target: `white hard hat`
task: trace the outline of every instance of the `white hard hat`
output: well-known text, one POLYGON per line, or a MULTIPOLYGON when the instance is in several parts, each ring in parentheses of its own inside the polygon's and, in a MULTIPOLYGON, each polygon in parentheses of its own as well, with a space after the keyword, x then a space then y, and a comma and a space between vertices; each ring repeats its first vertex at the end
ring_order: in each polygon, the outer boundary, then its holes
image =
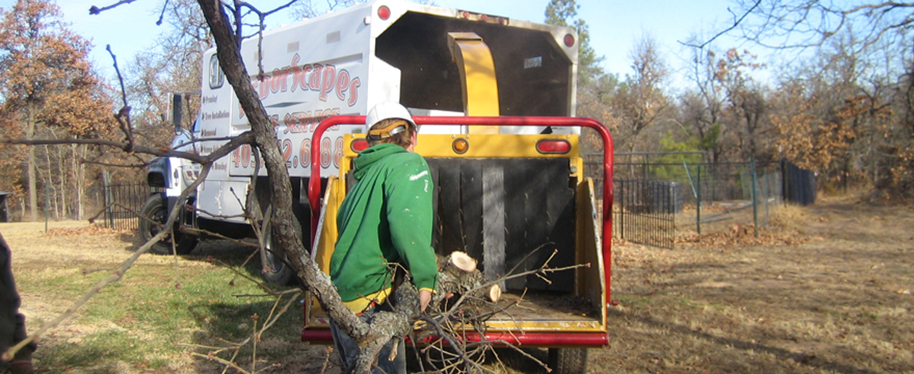
MULTIPOLYGON (((387 119, 401 119, 407 122, 417 129, 419 129, 408 110, 401 104, 394 102, 382 102, 372 107, 366 117, 366 124, 369 129, 378 122, 387 119)), ((407 130, 404 128, 402 129, 398 128, 397 131, 390 131, 389 136, 407 130)))

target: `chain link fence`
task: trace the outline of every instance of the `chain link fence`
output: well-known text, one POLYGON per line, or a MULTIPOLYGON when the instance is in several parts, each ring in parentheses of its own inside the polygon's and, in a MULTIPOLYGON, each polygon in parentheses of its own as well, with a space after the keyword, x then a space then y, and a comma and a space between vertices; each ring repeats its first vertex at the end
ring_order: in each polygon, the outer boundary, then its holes
MULTIPOLYGON (((739 227, 766 227, 775 205, 783 204, 784 172, 784 162, 765 162, 715 163, 701 162, 702 157, 686 157, 698 162, 658 162, 662 157, 654 157, 658 161, 650 161, 651 157, 644 157, 640 162, 615 162, 614 167, 614 236, 635 242, 663 247, 672 248, 676 236, 694 232, 702 234, 731 231, 739 227), (665 215, 672 217, 669 224, 665 215)), ((594 179, 596 185, 602 182, 601 155, 585 155, 585 174, 594 179)), ((598 199, 603 200, 598 188, 598 199)), ((658 156, 650 152, 649 156, 658 156)))

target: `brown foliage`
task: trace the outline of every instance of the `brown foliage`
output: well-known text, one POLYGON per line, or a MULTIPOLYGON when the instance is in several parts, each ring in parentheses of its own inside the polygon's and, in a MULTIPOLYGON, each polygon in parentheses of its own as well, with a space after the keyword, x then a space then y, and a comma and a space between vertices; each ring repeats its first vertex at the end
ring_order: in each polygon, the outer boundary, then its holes
MULTIPOLYGON (((45 0, 19 0, 13 8, 0 14, 0 81, 6 82, 0 89, 0 114, 4 119, 0 125, 10 137, 65 139, 89 137, 110 138, 112 129, 111 104, 105 87, 94 74, 87 59, 89 43, 66 28, 57 6, 45 0)), ((39 185, 36 180, 25 181, 20 179, 13 163, 27 163, 31 169, 42 168, 41 188, 47 189, 53 184, 54 204, 58 214, 81 211, 80 196, 90 182, 86 180, 87 169, 80 165, 81 158, 98 156, 98 152, 86 146, 57 145, 32 149, 27 152, 11 152, 19 154, 0 166, 4 176, 12 176, 10 190, 28 190, 34 211, 36 203, 34 196, 39 185)), ((10 149, 21 149, 21 146, 3 146, 10 149)))

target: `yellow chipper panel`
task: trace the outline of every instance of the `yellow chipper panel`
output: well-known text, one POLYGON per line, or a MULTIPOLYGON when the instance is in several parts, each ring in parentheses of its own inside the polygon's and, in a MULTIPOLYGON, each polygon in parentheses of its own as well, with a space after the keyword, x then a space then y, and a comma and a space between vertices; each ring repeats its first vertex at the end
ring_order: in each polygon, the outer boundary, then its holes
MULTIPOLYGON (((465 106, 464 110, 467 116, 500 116, 497 80, 491 51, 481 37, 474 33, 458 32, 453 32, 448 34, 449 47, 460 71, 462 85, 463 101, 465 106)), ((472 134, 499 134, 499 127, 470 126, 468 132, 472 134)))

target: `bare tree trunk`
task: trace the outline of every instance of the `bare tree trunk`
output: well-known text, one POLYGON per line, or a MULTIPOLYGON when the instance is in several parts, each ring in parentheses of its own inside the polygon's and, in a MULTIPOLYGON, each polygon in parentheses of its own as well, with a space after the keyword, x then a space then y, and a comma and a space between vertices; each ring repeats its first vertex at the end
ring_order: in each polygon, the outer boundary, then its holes
MULTIPOLYGON (((29 205, 31 222, 38 221, 37 200, 37 180, 35 164, 35 154, 34 147, 27 147, 27 173, 28 183, 29 205)), ((36 125, 33 112, 34 112, 34 105, 30 102, 28 105, 28 109, 26 132, 26 139, 33 140, 35 135, 36 125)))
POLYGON ((83 192, 83 170, 83 166, 79 164, 79 147, 74 143, 71 147, 72 155, 71 164, 75 188, 75 202, 76 206, 74 208, 76 220, 82 220, 83 214, 83 202, 82 198, 83 192))
POLYGON ((231 22, 223 10, 221 1, 197 0, 216 41, 218 58, 226 79, 232 86, 241 106, 248 118, 256 145, 260 152, 267 170, 272 206, 272 238, 278 248, 283 248, 296 274, 307 286, 312 295, 316 296, 322 307, 344 332, 358 342, 361 348, 358 373, 368 372, 372 361, 376 359, 378 350, 393 334, 382 330, 402 327, 408 331, 411 326, 404 317, 402 321, 387 317, 395 314, 383 312, 379 313, 372 322, 372 326, 387 327, 373 329, 345 306, 330 279, 306 253, 296 229, 291 209, 286 207, 293 207, 292 192, 288 171, 277 140, 275 131, 257 94, 253 89, 250 78, 246 72, 240 56, 240 39, 234 34, 231 22))
POLYGON ((71 190, 67 187, 69 180, 69 174, 65 162, 67 150, 65 146, 56 146, 58 151, 57 167, 59 175, 59 184, 61 213, 60 217, 67 218, 69 217, 70 209, 68 202, 68 196, 71 190))
POLYGON ((46 217, 50 214, 48 210, 51 210, 51 201, 53 203, 55 218, 59 218, 57 195, 55 184, 53 182, 53 170, 50 155, 50 149, 45 145, 45 155, 47 166, 47 171, 45 181, 45 202, 47 205, 45 208, 45 213, 46 217), (54 200, 49 198, 54 195, 54 200))

